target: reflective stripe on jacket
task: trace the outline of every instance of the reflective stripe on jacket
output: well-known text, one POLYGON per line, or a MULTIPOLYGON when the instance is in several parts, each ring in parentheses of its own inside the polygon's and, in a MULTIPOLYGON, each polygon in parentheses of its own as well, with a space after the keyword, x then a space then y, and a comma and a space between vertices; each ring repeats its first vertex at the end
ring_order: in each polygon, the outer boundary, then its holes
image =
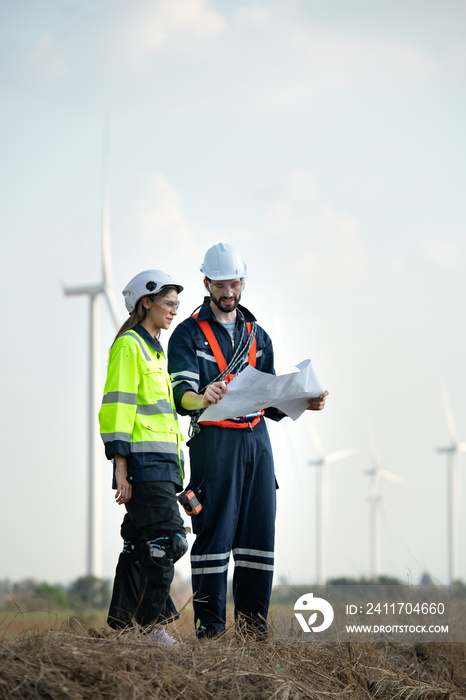
POLYGON ((163 351, 159 345, 141 325, 117 338, 111 349, 102 405, 99 414, 100 430, 107 458, 112 460, 117 453, 127 458, 129 482, 152 481, 173 481, 177 486, 182 487, 183 471, 183 455, 181 447, 182 437, 179 430, 170 377, 165 367, 163 351))

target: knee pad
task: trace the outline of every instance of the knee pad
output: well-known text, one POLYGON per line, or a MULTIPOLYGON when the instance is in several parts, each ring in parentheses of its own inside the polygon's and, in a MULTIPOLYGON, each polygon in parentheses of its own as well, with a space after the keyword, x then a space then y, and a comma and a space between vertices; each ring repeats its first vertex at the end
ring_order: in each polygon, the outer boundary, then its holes
POLYGON ((147 542, 147 546, 149 547, 150 555, 153 559, 158 559, 165 556, 174 563, 178 561, 188 550, 188 543, 184 533, 175 533, 174 535, 168 536, 163 536, 147 542))
POLYGON ((147 561, 147 557, 157 561, 166 556, 166 548, 170 545, 171 537, 162 537, 149 541, 140 541, 134 540, 132 541, 124 540, 123 553, 129 554, 136 564, 140 564, 144 561, 147 561))
POLYGON ((171 537, 163 536, 146 542, 151 558, 155 560, 159 560, 165 556, 170 559, 171 559, 169 552, 171 537))
POLYGON ((184 533, 176 533, 173 535, 159 537, 153 540, 149 540, 144 542, 130 541, 124 541, 123 552, 130 554, 134 561, 140 563, 147 554, 155 561, 159 561, 165 556, 173 563, 179 560, 188 550, 188 543, 184 533))
POLYGON ((175 533, 172 538, 170 552, 170 557, 174 563, 178 561, 188 550, 188 543, 186 537, 184 533, 175 533))

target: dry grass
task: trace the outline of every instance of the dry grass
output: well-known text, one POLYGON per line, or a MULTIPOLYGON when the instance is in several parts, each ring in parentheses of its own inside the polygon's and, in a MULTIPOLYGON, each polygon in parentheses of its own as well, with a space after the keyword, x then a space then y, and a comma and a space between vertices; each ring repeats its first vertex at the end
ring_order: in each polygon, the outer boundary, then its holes
POLYGON ((132 700, 158 698, 162 699, 207 700, 211 698, 230 700, 291 700, 304 698, 323 700, 328 698, 398 700, 458 700, 466 697, 466 644, 431 643, 422 645, 378 643, 324 643, 267 641, 261 643, 229 633, 213 640, 197 641, 188 623, 182 620, 173 634, 183 642, 178 649, 164 649, 136 637, 131 633, 117 633, 105 627, 85 627, 74 619, 54 630, 31 626, 12 638, 10 628, 0 628, 0 700, 28 700, 34 698, 53 700, 121 699, 132 700))

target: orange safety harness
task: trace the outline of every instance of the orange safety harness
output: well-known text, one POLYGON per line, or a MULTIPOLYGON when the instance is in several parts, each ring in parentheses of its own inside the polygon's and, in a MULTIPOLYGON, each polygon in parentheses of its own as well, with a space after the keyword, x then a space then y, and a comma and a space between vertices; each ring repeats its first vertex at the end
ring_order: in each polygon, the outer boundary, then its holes
MULTIPOLYGON (((223 353, 211 327, 207 320, 198 320, 198 314, 193 315, 199 325, 211 349, 221 373, 227 368, 227 363, 223 353)), ((199 423, 206 425, 214 425, 219 427, 242 428, 248 428, 252 429, 260 420, 265 411, 260 411, 260 415, 256 415, 250 422, 240 422, 226 419, 218 422, 210 421, 205 421, 199 420, 199 423)), ((248 363, 255 368, 256 364, 256 340, 254 339, 249 350, 248 359, 248 363)), ((226 384, 234 378, 235 374, 228 374, 223 380, 226 384)), ((246 325, 249 337, 251 331, 251 323, 247 321, 246 325)))

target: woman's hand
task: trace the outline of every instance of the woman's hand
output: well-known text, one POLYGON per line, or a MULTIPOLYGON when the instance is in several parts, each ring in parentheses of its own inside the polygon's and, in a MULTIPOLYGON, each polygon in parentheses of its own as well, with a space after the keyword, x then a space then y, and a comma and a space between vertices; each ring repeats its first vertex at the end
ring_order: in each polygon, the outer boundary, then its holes
POLYGON ((115 468, 115 477, 117 485, 117 490, 115 496, 116 503, 120 505, 128 503, 132 496, 132 487, 127 478, 128 473, 127 470, 127 463, 126 458, 116 453, 115 458, 116 467, 115 468))

